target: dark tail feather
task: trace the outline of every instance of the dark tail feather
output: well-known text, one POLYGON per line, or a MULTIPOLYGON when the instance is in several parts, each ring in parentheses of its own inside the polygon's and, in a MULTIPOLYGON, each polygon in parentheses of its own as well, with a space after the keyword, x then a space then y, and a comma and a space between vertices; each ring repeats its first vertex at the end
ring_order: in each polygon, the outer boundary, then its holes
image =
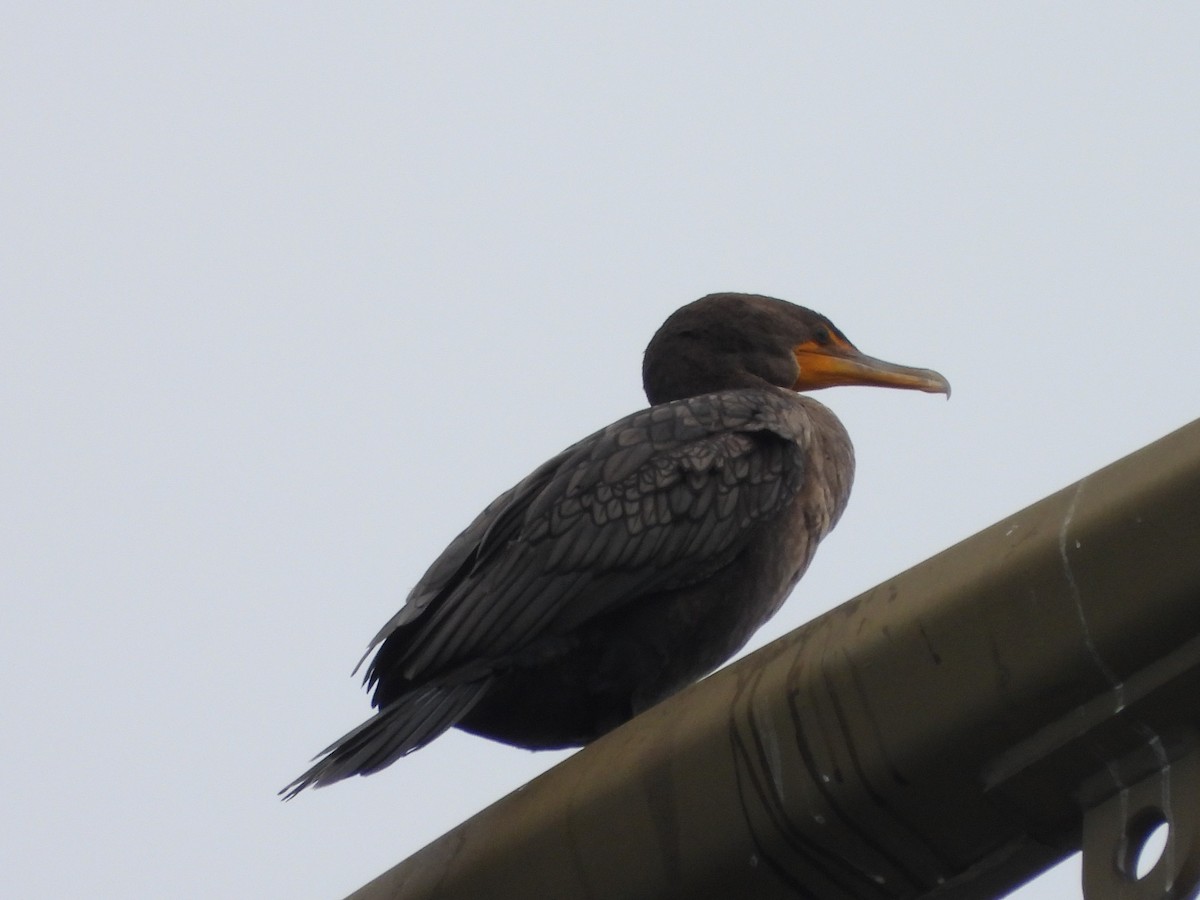
POLYGON ((433 740, 463 718, 484 695, 491 684, 490 678, 478 681, 444 686, 428 686, 403 696, 345 735, 318 755, 319 760, 307 771, 278 792, 287 801, 308 787, 321 787, 354 775, 366 775, 377 771, 433 740))

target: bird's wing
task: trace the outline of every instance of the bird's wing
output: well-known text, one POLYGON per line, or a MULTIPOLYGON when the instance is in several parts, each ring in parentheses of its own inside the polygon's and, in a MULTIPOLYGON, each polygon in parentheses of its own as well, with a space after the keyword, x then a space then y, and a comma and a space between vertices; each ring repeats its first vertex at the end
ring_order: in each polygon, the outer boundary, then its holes
POLYGON ((574 448, 572 447, 538 467, 534 472, 490 503, 467 528, 452 540, 409 593, 404 605, 380 630, 369 644, 363 659, 398 629, 418 618, 430 605, 452 593, 456 585, 460 584, 493 555, 495 550, 514 537, 523 512, 554 476, 555 470, 574 448))
POLYGON ((785 402, 769 391, 747 390, 691 398, 653 407, 626 417, 564 451, 494 502, 450 545, 412 592, 406 605, 372 643, 388 642, 367 669, 368 684, 393 677, 409 680, 501 659, 541 635, 565 632, 646 592, 678 587, 703 578, 730 561, 741 548, 753 524, 785 507, 804 482, 802 422, 783 412, 785 402))

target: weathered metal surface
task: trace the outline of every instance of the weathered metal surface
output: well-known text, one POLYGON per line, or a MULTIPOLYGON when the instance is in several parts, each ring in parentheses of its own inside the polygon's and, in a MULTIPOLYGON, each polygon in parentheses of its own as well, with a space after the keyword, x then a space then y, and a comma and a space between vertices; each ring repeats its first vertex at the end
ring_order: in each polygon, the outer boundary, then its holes
POLYGON ((1157 762, 1153 773, 1140 781, 1122 787, 1116 794, 1085 812, 1083 847, 1083 886, 1085 900, 1187 900, 1196 896, 1200 881, 1200 748, 1193 740, 1188 752, 1179 759, 1167 760, 1162 744, 1152 739, 1149 749, 1157 762), (1146 837, 1161 823, 1168 827, 1168 836, 1157 864, 1139 879, 1137 875, 1138 852, 1146 837))
POLYGON ((1080 847, 1089 809, 1089 899, 1175 897, 1197 870, 1196 821, 1195 734, 1200 722, 1200 425, 1198 421, 993 526, 830 612, 629 723, 474 817, 352 895, 353 900, 442 900, 543 897, 630 900, 673 897, 967 900, 1000 896, 1080 847), (1131 845, 1161 806, 1146 780, 1171 801, 1175 840, 1160 866, 1140 882, 1130 876, 1131 845), (1162 773, 1181 773, 1164 794, 1162 773))

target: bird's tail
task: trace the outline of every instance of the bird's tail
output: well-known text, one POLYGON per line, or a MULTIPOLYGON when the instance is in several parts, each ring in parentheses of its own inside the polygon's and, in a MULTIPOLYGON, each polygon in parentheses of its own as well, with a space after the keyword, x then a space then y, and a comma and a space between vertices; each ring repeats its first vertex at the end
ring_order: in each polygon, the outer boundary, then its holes
POLYGON ((290 800, 307 787, 325 786, 353 775, 366 775, 377 771, 433 740, 463 718, 484 695, 492 680, 485 679, 443 686, 426 686, 403 696, 379 711, 371 718, 342 737, 315 757, 319 761, 278 793, 286 800, 290 800))

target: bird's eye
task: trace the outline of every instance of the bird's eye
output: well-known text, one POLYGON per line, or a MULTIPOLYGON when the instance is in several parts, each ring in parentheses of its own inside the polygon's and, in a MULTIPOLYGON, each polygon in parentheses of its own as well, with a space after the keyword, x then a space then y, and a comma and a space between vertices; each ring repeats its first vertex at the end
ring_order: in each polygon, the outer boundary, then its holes
POLYGON ((823 327, 816 330, 814 337, 816 342, 822 345, 828 345, 831 341, 831 336, 829 330, 823 327))

